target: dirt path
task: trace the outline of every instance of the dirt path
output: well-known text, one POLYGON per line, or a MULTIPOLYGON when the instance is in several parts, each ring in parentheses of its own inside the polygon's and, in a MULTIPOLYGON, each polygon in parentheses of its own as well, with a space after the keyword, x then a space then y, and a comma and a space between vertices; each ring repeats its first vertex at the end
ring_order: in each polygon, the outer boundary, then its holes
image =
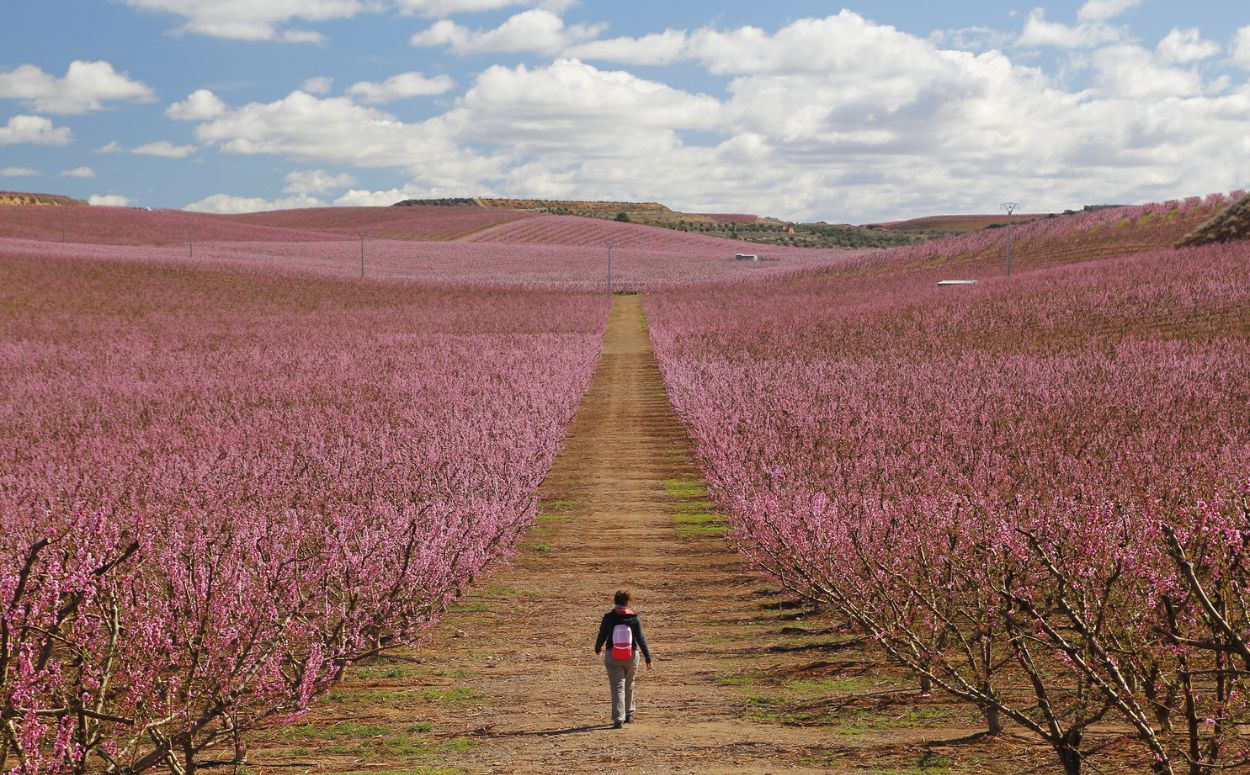
POLYGON ((942 742, 977 731, 976 713, 933 699, 919 700, 904 678, 863 653, 861 645, 768 586, 722 540, 723 529, 690 462, 688 440, 669 406, 648 340, 639 296, 617 296, 598 369, 562 453, 542 489, 542 516, 515 563, 484 582, 443 621, 427 646, 360 666, 302 724, 277 731, 251 749, 253 772, 451 773, 456 772, 847 772, 888 767, 903 772, 997 771, 1022 772, 1047 760, 1022 746, 945 748, 942 742), (591 650, 599 618, 621 586, 633 590, 656 661, 654 671, 640 674, 638 718, 621 730, 611 730, 605 669, 591 650))
POLYGON ((738 596, 752 591, 755 580, 719 542, 697 541, 697 534, 720 532, 703 506, 687 508, 687 537, 679 536, 673 518, 686 502, 702 494, 688 459, 686 437, 669 406, 650 347, 638 296, 617 296, 598 369, 562 453, 542 489, 546 524, 514 569, 499 575, 493 583, 517 591, 516 612, 509 616, 507 602, 484 621, 458 624, 466 639, 440 638, 434 648, 457 660, 465 650, 481 655, 464 661, 467 669, 487 672, 469 686, 481 694, 478 744, 466 755, 444 763, 530 772, 583 771, 602 765, 609 770, 638 769, 652 772, 696 769, 706 763, 775 765, 794 756, 794 739, 778 744, 775 730, 736 718, 734 691, 717 680, 725 675, 719 653, 704 641, 716 622, 742 615, 738 596), (611 606, 611 592, 624 586, 635 593, 655 659, 655 669, 639 676, 639 709, 635 722, 620 731, 610 730, 607 683, 601 660, 591 651, 600 615, 611 606))

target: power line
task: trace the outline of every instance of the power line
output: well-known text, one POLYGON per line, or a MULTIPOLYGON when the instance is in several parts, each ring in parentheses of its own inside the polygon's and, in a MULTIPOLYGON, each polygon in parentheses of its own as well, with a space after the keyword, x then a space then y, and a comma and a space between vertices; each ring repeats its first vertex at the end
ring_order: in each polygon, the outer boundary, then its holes
POLYGON ((1014 202, 1007 202, 1000 205, 1008 213, 1007 242, 1006 275, 1010 278, 1012 267, 1012 252, 1013 248, 1012 237, 1012 216, 1015 210, 1019 208, 1019 204, 1014 202))

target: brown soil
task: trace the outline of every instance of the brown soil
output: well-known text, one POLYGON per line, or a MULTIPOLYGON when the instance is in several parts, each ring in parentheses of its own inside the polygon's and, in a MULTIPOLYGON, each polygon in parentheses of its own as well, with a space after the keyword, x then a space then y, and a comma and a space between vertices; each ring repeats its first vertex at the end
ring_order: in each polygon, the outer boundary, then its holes
POLYGON ((807 611, 752 572, 726 543, 689 456, 689 441, 670 408, 648 340, 638 296, 617 296, 597 371, 562 452, 542 489, 541 521, 514 563, 486 580, 444 619, 425 646, 352 668, 344 683, 296 725, 269 732, 251 746, 249 770, 254 773, 823 772, 1053 772, 1051 754, 1012 735, 998 741, 962 740, 981 729, 975 712, 937 697, 920 698, 908 679, 817 612, 807 611), (622 730, 611 730, 605 669, 592 649, 599 619, 615 589, 632 589, 655 660, 654 671, 639 673, 637 719, 622 730))

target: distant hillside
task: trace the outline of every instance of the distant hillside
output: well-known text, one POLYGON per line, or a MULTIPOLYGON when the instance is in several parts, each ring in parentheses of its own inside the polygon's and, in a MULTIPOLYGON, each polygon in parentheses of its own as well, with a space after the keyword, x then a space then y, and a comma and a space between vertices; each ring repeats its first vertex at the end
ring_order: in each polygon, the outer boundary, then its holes
POLYGON ((443 284, 471 283, 567 290, 606 290, 609 264, 613 290, 639 291, 657 284, 697 282, 780 273, 834 264, 847 259, 847 251, 819 251, 777 247, 758 249, 744 243, 610 219, 547 214, 531 211, 459 205, 455 206, 318 208, 230 215, 120 207, 0 207, 0 270, 12 259, 156 261, 172 265, 233 266, 316 273, 355 279, 416 281, 443 284), (743 253, 757 255, 757 260, 738 259, 743 253))
MULTIPOLYGON (((949 215, 931 216, 869 225, 873 227, 909 232, 956 234, 990 228, 1005 227, 1009 221, 1006 213, 987 215, 949 215)), ((1011 222, 1018 224, 1055 216, 1051 214, 1014 214, 1011 222)))
POLYGON ((417 241, 452 241, 466 239, 474 235, 516 220, 537 217, 536 213, 513 210, 486 208, 472 204, 473 200, 438 200, 440 204, 402 207, 314 208, 226 216, 237 222, 306 230, 322 235, 335 234, 352 237, 363 234, 371 238, 417 241))
POLYGON ((909 244, 945 235, 950 232, 936 231, 930 233, 906 232, 876 227, 860 227, 847 224, 797 223, 750 214, 726 213, 687 213, 675 211, 659 202, 641 202, 484 198, 447 198, 443 199, 411 199, 398 202, 395 206, 423 206, 500 208, 553 215, 571 215, 647 225, 726 239, 774 246, 820 248, 883 248, 909 244))
POLYGON ((0 206, 58 205, 87 205, 87 202, 60 195, 36 193, 0 191, 0 206))
MULTIPOLYGON (((230 215, 119 207, 0 206, 0 256, 153 258, 174 261, 193 260, 304 270, 359 277, 361 249, 366 252, 367 277, 459 282, 537 283, 562 288, 600 288, 605 282, 610 242, 614 288, 640 289, 669 282, 705 281, 811 268, 877 289, 876 276, 903 271, 922 284, 947 279, 988 279, 1005 275, 1005 230, 987 228, 920 242, 906 231, 832 224, 795 224, 752 216, 695 214, 682 224, 680 212, 625 220, 547 214, 543 212, 448 203, 441 206, 322 208, 230 215), (743 240, 754 235, 800 242, 806 238, 877 236, 914 240, 900 247, 870 251, 810 250, 783 244, 757 248, 743 240), (685 228, 656 228, 664 217, 685 228), (735 254, 756 254, 760 261, 739 260, 735 254)), ((1239 213, 1244 226, 1246 205, 1229 207, 1246 195, 1240 191, 1234 200, 1218 195, 1114 209, 1097 209, 1018 224, 1014 237, 1013 271, 1024 271, 1159 250, 1174 244, 1224 212, 1239 213)), ((816 275, 795 272, 794 282, 808 282, 816 275)))
POLYGON ((49 240, 116 245, 158 245, 185 244, 191 237, 197 242, 215 241, 304 243, 356 239, 363 234, 369 238, 399 241, 458 241, 516 220, 538 217, 533 213, 476 207, 360 208, 317 208, 225 215, 164 210, 106 207, 82 207, 62 210, 54 207, 13 207, 0 209, 0 238, 49 240))
MULTIPOLYGON (((650 224, 628 223, 608 219, 547 215, 519 220, 470 238, 473 243, 487 243, 593 247, 601 248, 611 242, 616 248, 652 250, 676 253, 686 252, 718 254, 731 259, 738 252, 756 254, 761 253, 749 244, 729 242, 721 238, 656 228, 650 224)), ((771 250, 764 253, 768 257, 791 256, 796 252, 789 250, 771 250)))
POLYGON ((1178 247, 1198 246, 1220 242, 1236 240, 1250 239, 1250 194, 1246 194, 1177 243, 1178 247))
POLYGON ((672 213, 669 208, 661 204, 648 202, 640 203, 613 201, 598 201, 496 198, 443 198, 439 199, 410 199, 395 203, 395 207, 416 206, 469 206, 539 212, 541 213, 617 219, 621 214, 672 213))
MULTIPOLYGON (((1019 225, 1014 235, 1013 266, 1015 272, 1080 263, 1169 249, 1178 241, 1228 208, 1228 198, 1219 193, 1210 196, 1124 207, 1091 207, 1079 212, 1043 218, 1019 225)), ((865 277, 902 272, 934 282, 944 279, 981 279, 1005 275, 1006 230, 982 229, 892 250, 877 252, 835 271, 865 277)))
POLYGON ((643 218, 631 219, 639 223, 760 244, 794 247, 819 248, 885 248, 909 244, 945 235, 940 233, 927 234, 845 224, 811 223, 788 222, 772 218, 757 218, 753 220, 714 220, 705 215, 673 218, 643 218))

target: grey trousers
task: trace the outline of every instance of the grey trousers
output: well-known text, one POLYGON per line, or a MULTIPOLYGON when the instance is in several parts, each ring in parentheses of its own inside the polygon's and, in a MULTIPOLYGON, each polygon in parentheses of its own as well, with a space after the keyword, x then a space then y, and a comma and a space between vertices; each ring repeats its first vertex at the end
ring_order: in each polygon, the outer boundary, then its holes
POLYGON ((635 711, 634 689, 640 657, 640 652, 635 650, 632 660, 620 661, 611 658, 610 648, 605 650, 604 662, 606 667, 612 696, 612 721, 625 721, 626 711, 631 714, 635 711))

